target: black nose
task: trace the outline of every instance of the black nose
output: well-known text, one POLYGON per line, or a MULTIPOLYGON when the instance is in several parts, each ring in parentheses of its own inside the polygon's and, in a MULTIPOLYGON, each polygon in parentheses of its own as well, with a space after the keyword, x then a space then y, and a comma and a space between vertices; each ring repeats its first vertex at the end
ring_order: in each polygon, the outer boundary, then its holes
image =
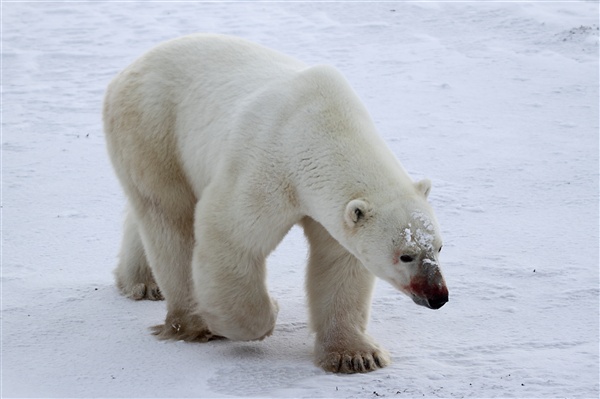
POLYGON ((441 308, 444 304, 448 302, 448 295, 443 295, 436 297, 427 299, 428 307, 432 309, 437 309, 441 308))

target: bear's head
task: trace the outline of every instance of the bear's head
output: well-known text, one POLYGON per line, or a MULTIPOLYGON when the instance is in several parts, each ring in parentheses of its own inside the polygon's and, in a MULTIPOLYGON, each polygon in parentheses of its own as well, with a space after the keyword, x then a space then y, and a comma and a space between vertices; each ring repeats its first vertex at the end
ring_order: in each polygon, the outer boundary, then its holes
POLYGON ((412 184, 409 190, 396 198, 388 199, 374 197, 353 199, 346 205, 344 217, 346 236, 347 241, 353 252, 373 274, 389 283, 412 298, 415 303, 434 309, 440 309, 448 300, 448 290, 439 266, 439 253, 443 247, 436 219, 427 199, 432 184, 428 179, 412 184))

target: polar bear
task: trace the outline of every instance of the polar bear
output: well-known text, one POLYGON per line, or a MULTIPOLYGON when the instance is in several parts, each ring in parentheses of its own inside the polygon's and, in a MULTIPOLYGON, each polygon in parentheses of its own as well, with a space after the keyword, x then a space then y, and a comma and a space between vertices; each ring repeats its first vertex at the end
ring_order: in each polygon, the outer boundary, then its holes
POLYGON ((109 155, 129 202, 119 263, 115 272, 118 287, 126 295, 136 299, 167 299, 166 322, 153 328, 158 338, 203 341, 224 337, 233 340, 262 340, 273 332, 278 312, 277 302, 269 296, 266 285, 265 260, 295 223, 302 225, 310 247, 306 283, 311 327, 316 334, 315 363, 327 371, 347 373, 373 371, 390 363, 389 355, 366 333, 374 276, 385 280, 420 304, 437 310, 448 301, 448 291, 437 260, 442 244, 436 219, 426 199, 432 185, 427 179, 414 183, 380 137, 363 105, 338 71, 328 66, 308 66, 287 56, 244 40, 222 35, 200 34, 167 41, 148 52, 114 78, 105 95, 103 117, 109 155))

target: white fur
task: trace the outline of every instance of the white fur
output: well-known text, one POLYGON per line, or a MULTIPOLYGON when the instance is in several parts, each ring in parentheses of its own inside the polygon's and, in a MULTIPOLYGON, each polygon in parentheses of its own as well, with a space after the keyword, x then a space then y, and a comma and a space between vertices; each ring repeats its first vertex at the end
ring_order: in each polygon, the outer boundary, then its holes
POLYGON ((437 264, 441 241, 433 212, 425 200, 431 185, 427 180, 414 184, 377 133, 367 112, 343 77, 330 66, 309 66, 268 49, 235 38, 216 35, 193 35, 161 44, 120 73, 110 84, 105 99, 104 118, 109 154, 129 200, 130 214, 127 219, 119 266, 115 273, 122 292, 135 298, 166 299, 168 306, 167 323, 154 329, 160 337, 203 341, 221 336, 236 340, 260 340, 272 333, 279 308, 268 294, 265 281, 265 259, 295 223, 302 223, 311 247, 306 281, 312 325, 316 333, 316 360, 326 370, 345 372, 370 371, 386 365, 390 358, 366 334, 374 275, 383 278, 421 303, 430 295, 441 297, 446 289, 437 264), (410 262, 401 261, 407 253, 414 259, 410 262), (162 292, 156 292, 154 277, 162 292))

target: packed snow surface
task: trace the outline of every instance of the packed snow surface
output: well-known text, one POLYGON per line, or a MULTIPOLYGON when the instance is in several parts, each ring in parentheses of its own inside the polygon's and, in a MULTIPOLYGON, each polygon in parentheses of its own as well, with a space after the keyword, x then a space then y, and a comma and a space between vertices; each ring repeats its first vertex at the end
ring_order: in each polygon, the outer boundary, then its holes
POLYGON ((303 397, 307 398, 508 397, 599 397, 598 77, 598 2, 480 2, 291 2, 2 2, 2 397, 303 397), (313 64, 330 64, 341 70, 369 109, 379 131, 414 179, 428 177, 434 182, 430 198, 441 227, 444 247, 439 260, 450 290, 450 302, 437 312, 418 306, 386 283, 378 282, 373 300, 370 333, 392 353, 393 365, 365 375, 329 375, 313 365, 303 286, 306 242, 296 227, 269 259, 269 287, 282 307, 274 335, 262 342, 213 342, 206 344, 157 341, 147 328, 164 321, 165 302, 133 301, 118 295, 111 272, 116 265, 125 200, 107 158, 101 124, 101 105, 106 84, 120 70, 160 41, 195 32, 217 32, 244 37, 313 64))

